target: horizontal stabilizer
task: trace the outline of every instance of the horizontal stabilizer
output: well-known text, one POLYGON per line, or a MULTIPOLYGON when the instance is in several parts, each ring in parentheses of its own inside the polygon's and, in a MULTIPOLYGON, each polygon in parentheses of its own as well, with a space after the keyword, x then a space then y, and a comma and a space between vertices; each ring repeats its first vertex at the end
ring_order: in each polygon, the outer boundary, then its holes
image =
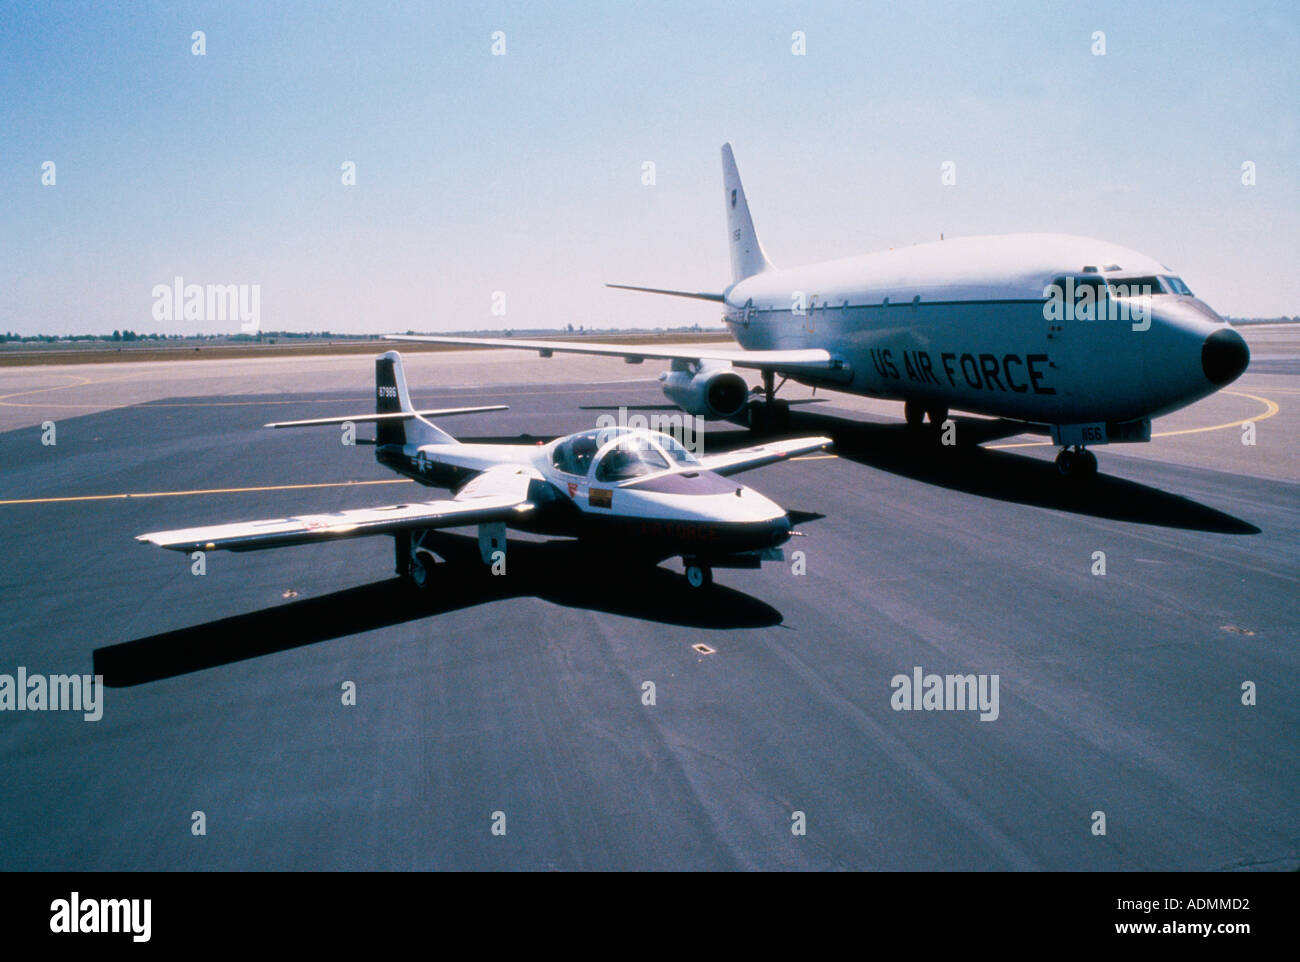
POLYGON ((269 423, 263 426, 270 428, 284 428, 349 423, 370 423, 393 420, 403 420, 418 417, 440 417, 508 410, 507 405, 491 405, 470 407, 404 411, 376 414, 365 414, 269 423))
POLYGON ((605 284, 606 287, 623 290, 652 293, 696 299, 718 302, 725 302, 724 294, 719 293, 696 292, 662 289, 616 284, 605 284))

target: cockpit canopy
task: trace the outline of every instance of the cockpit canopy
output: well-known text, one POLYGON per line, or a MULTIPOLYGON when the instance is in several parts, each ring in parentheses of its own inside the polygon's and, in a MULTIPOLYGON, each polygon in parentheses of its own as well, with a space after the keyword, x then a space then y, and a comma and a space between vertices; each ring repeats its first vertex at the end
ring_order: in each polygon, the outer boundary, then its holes
POLYGON ((557 444, 552 453, 552 466, 565 473, 582 476, 593 474, 595 481, 615 483, 681 466, 699 465, 698 460, 682 445, 672 437, 662 433, 623 427, 606 427, 568 437, 557 444))

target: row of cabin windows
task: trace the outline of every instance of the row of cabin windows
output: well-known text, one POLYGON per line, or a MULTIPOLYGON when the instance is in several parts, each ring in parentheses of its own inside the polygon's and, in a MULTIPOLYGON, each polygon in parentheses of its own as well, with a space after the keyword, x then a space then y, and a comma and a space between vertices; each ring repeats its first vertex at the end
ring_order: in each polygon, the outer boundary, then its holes
MULTIPOLYGON (((1179 277, 1171 275, 1154 275, 1138 277, 1107 278, 1095 273, 1080 275, 1071 275, 1075 300, 1079 298, 1084 287, 1091 288, 1093 300, 1106 294, 1118 298, 1154 295, 1169 295, 1194 296, 1192 291, 1179 277)), ((846 309, 850 306, 847 300, 838 305, 818 301, 814 298, 805 310, 811 316, 818 308, 824 312, 828 309, 846 309)), ((909 300, 884 298, 881 307, 918 306, 921 299, 918 295, 909 300)), ((746 317, 753 313, 766 313, 770 311, 785 313, 785 309, 747 304, 745 309, 746 317)), ((1067 289, 1067 276, 1056 277, 1052 283, 1059 288, 1064 296, 1067 289)))

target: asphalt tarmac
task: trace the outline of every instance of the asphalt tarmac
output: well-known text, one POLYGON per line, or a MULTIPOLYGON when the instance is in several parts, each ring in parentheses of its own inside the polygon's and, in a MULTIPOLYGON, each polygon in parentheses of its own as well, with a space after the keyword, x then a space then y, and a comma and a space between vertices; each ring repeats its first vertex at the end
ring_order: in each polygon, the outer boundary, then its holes
MULTIPOLYGON (((134 542, 141 531, 414 500, 423 490, 378 468, 368 447, 342 447, 335 428, 268 432, 263 422, 368 410, 374 369, 367 359, 276 360, 0 371, 1 673, 102 673, 102 719, 55 711, 0 711, 0 869, 948 869, 1293 870, 1300 866, 1300 510, 1294 449, 1299 367, 1292 334, 1251 333, 1253 368, 1227 391, 1157 423, 1152 445, 1098 448, 1102 476, 1086 487, 1059 480, 1041 438, 1009 435, 995 423, 959 417, 959 430, 992 439, 984 448, 937 451, 905 433, 898 406, 839 397, 798 407, 793 434, 831 432, 837 453, 759 469, 742 479, 789 509, 823 516, 800 524, 784 564, 716 573, 711 594, 692 592, 674 561, 647 573, 528 535, 512 542, 504 579, 479 573, 472 530, 441 537, 445 565, 432 598, 412 598, 393 577, 390 538, 245 554, 211 553, 200 577, 187 557, 134 542), (896 677, 924 673, 997 676, 998 711, 895 710, 896 677), (43 421, 55 422, 56 444, 41 444, 43 421), (1240 443, 1249 420, 1257 444, 1240 443)), ((445 421, 461 438, 540 439, 590 427, 614 405, 663 405, 651 367, 470 352, 422 357, 407 368, 417 405, 510 404, 510 411, 445 421)), ((748 443, 737 427, 711 425, 705 449, 748 443)))

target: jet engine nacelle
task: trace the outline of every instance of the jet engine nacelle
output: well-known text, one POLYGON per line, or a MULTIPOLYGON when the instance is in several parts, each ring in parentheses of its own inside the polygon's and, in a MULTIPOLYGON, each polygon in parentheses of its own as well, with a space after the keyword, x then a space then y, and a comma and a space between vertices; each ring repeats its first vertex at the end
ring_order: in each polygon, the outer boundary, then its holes
POLYGON ((674 361, 674 369, 660 376, 663 391, 667 398, 688 414, 701 416, 713 420, 727 419, 735 416, 745 409, 750 394, 747 381, 726 363, 704 364, 691 370, 674 361))

